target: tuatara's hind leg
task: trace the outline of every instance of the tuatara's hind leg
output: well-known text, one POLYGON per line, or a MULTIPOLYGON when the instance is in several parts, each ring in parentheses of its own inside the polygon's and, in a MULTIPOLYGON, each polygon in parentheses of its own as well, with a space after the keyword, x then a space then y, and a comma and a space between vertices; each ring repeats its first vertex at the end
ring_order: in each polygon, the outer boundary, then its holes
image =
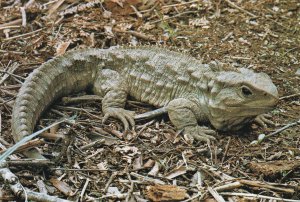
POLYGON ((198 125, 197 120, 205 115, 198 114, 201 113, 199 109, 196 105, 196 104, 191 101, 187 99, 181 98, 178 99, 173 100, 168 104, 167 108, 168 114, 171 121, 179 130, 183 129, 184 134, 188 136, 191 140, 195 139, 199 141, 208 142, 215 139, 216 138, 210 135, 215 135, 215 131, 210 129, 206 127, 202 127, 198 125))
POLYGON ((104 96, 102 103, 102 110, 104 114, 103 123, 110 117, 113 117, 121 120, 124 125, 125 130, 128 130, 130 124, 133 128, 135 124, 134 119, 134 112, 124 109, 127 100, 126 83, 119 73, 113 70, 109 69, 104 69, 99 71, 93 87, 94 93, 100 96, 104 96))
POLYGON ((124 109, 127 98, 127 94, 125 91, 119 90, 110 90, 104 97, 102 103, 102 109, 104 114, 103 123, 110 117, 113 117, 119 119, 124 125, 125 130, 128 130, 130 124, 134 129, 135 124, 134 117, 135 113, 132 111, 126 110, 124 109))

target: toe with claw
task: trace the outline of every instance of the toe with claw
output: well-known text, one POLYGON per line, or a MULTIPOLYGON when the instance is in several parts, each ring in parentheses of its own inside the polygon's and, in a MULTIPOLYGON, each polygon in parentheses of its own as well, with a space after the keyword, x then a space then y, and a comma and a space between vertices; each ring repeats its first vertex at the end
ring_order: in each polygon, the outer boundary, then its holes
POLYGON ((135 127, 135 123, 134 118, 135 112, 123 109, 124 108, 108 108, 105 110, 105 114, 103 119, 102 122, 105 123, 109 117, 112 117, 121 120, 122 124, 123 123, 125 131, 129 129, 129 125, 130 126, 133 128, 135 127))
POLYGON ((260 114, 262 115, 258 115, 254 120, 254 122, 261 126, 265 128, 267 128, 267 125, 275 126, 275 123, 273 121, 269 120, 272 116, 267 114, 260 114))
POLYGON ((205 142, 210 143, 208 142, 213 141, 217 139, 211 135, 215 135, 216 133, 215 131, 210 129, 206 127, 196 126, 189 126, 184 128, 184 134, 188 136, 188 138, 189 138, 193 141, 194 139, 203 142, 205 142))

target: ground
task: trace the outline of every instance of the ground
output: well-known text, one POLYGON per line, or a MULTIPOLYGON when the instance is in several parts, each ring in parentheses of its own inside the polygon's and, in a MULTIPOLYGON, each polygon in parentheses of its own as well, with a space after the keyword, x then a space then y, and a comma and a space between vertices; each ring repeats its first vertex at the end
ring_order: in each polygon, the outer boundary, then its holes
MULTIPOLYGON (((262 134, 268 135, 275 131, 299 120, 300 114, 300 45, 300 3, 296 0, 246 0, 160 1, 115 0, 99 1, 58 0, 52 1, 5 1, 0 1, 0 122, 1 128, 0 145, 2 150, 14 144, 11 135, 10 122, 13 103, 21 84, 30 72, 44 62, 69 50, 89 47, 106 48, 119 45, 152 45, 164 47, 191 55, 206 62, 217 59, 226 65, 236 68, 244 67, 269 74, 278 88, 281 99, 277 107, 270 113, 276 125, 265 129, 253 124, 238 132, 218 132, 217 141, 210 144, 196 143, 191 144, 185 141, 182 134, 178 133, 166 117, 158 117, 152 120, 137 122, 136 130, 125 134, 122 130, 122 126, 118 121, 111 119, 106 124, 102 124, 101 102, 94 100, 72 103, 59 100, 52 105, 37 124, 38 130, 60 119, 62 115, 77 115, 75 125, 61 124, 41 136, 45 139, 31 142, 33 146, 37 147, 51 160, 42 165, 27 161, 26 165, 9 162, 9 169, 18 176, 22 185, 32 190, 71 200, 79 199, 83 201, 142 201, 146 200, 159 201, 200 201, 228 200, 243 201, 251 200, 257 201, 264 197, 272 197, 299 200, 300 180, 300 125, 295 124, 279 133, 265 139, 259 144, 250 144, 262 134), (163 186, 158 184, 166 184, 175 186, 163 186)), ((17 200, 8 187, 0 180, 0 200, 17 200)), ((126 107, 139 113, 152 110, 151 106, 132 101, 126 107)), ((15 153, 17 158, 24 159, 20 151, 15 153)), ((85 92, 69 96, 74 97, 82 96, 85 92)))

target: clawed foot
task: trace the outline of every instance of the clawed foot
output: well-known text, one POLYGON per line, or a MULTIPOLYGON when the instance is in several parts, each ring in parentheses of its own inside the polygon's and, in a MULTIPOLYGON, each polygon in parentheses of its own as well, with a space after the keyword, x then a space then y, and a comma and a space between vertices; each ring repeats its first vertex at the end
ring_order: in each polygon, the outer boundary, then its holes
POLYGON ((275 123, 273 121, 269 120, 272 116, 267 114, 260 114, 262 115, 258 115, 254 120, 254 122, 261 126, 265 128, 267 128, 267 124, 273 126, 275 126, 275 123))
POLYGON ((209 143, 211 141, 213 141, 217 139, 211 135, 215 135, 216 133, 215 131, 203 126, 204 127, 196 126, 189 126, 184 128, 184 134, 188 136, 188 137, 192 142, 195 139, 202 142, 206 142, 209 143))
POLYGON ((119 119, 123 123, 125 131, 129 129, 129 126, 130 124, 133 129, 135 127, 135 123, 134 118, 135 112, 123 109, 124 108, 109 108, 105 110, 105 114, 103 119, 102 122, 103 123, 105 123, 109 117, 113 117, 119 119))

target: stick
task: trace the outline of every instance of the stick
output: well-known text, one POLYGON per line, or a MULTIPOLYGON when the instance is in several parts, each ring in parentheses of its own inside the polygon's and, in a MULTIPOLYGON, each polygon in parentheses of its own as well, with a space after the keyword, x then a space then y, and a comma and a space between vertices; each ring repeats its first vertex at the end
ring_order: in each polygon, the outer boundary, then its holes
POLYGON ((60 121, 54 123, 47 127, 43 128, 43 129, 36 132, 28 136, 26 136, 23 138, 18 142, 14 145, 6 150, 0 157, 0 164, 3 161, 11 154, 16 150, 22 145, 30 140, 35 137, 47 130, 54 126, 64 122, 68 122, 74 120, 75 117, 72 117, 68 119, 64 119, 60 121))
POLYGON ((134 184, 129 173, 127 171, 127 175, 130 182, 130 189, 128 191, 127 196, 125 201, 128 202, 129 201, 134 189, 134 184))
POLYGON ((277 197, 273 197, 257 194, 246 193, 242 193, 230 192, 232 193, 226 192, 222 192, 218 194, 221 194, 219 195, 230 196, 238 196, 251 197, 255 198, 268 199, 278 201, 295 202, 299 202, 299 200, 287 199, 277 197))
POLYGON ((7 41, 19 38, 27 36, 29 36, 38 32, 42 31, 42 30, 46 28, 42 28, 31 32, 19 35, 12 37, 6 38, 2 41, 7 41))
POLYGON ((158 179, 156 179, 149 177, 145 176, 132 172, 129 174, 139 179, 140 180, 146 181, 157 184, 161 184, 163 185, 166 183, 158 179))
POLYGON ((231 190, 237 188, 238 188, 242 186, 244 186, 239 182, 234 182, 232 183, 231 183, 220 186, 213 188, 217 191, 231 190))
POLYGON ((268 135, 267 134, 265 138, 268 138, 282 132, 283 131, 290 127, 300 124, 300 118, 298 121, 291 123, 279 129, 274 132, 273 132, 268 135))
POLYGON ((0 24, 0 29, 1 29, 8 26, 12 26, 22 23, 22 19, 18 19, 7 23, 5 23, 1 25, 0 24))
POLYGON ((87 178, 86 182, 85 182, 84 186, 80 195, 80 201, 84 201, 83 198, 84 198, 84 194, 88 185, 90 181, 91 180, 87 178))
POLYGON ((225 202, 224 198, 220 195, 217 191, 210 187, 208 187, 208 190, 212 196, 216 199, 217 202, 225 202))
POLYGON ((106 193, 111 183, 118 174, 118 172, 114 172, 114 174, 113 172, 106 184, 104 189, 104 193, 106 193))
POLYGON ((18 160, 11 160, 7 161, 8 165, 11 166, 25 166, 23 165, 29 166, 27 165, 34 166, 46 166, 53 165, 54 163, 47 159, 22 159, 18 160))
POLYGON ((4 161, 0 161, 0 175, 6 183, 8 183, 10 188, 16 196, 21 197, 26 200, 26 199, 34 201, 51 202, 71 202, 71 201, 58 198, 59 197, 52 196, 45 194, 32 191, 28 189, 25 189, 19 181, 18 177, 11 172, 7 167, 7 163, 4 161))
POLYGON ((225 2, 227 2, 230 6, 239 10, 251 16, 252 17, 257 18, 257 16, 246 10, 238 6, 229 0, 225 0, 225 2))
POLYGON ((184 5, 189 4, 195 3, 200 1, 198 0, 192 0, 192 1, 180 3, 168 5, 162 6, 161 8, 175 7, 184 5))
POLYGON ((197 198, 201 196, 202 194, 200 191, 199 193, 192 197, 188 199, 183 201, 183 202, 187 202, 192 201, 197 198))
POLYGON ((251 186, 265 188, 272 190, 281 191, 279 192, 293 193, 291 194, 295 193, 295 190, 293 189, 284 188, 273 186, 269 184, 258 181, 242 180, 243 179, 239 180, 240 183, 251 186))
POLYGON ((225 150, 224 154, 222 158, 221 164, 223 164, 228 152, 231 140, 231 137, 229 137, 227 144, 225 148, 225 150))
POLYGON ((300 96, 300 93, 295 93, 297 94, 294 94, 286 96, 280 97, 279 100, 282 100, 296 97, 300 96))
POLYGON ((187 12, 183 12, 170 17, 164 18, 166 19, 161 19, 150 22, 149 23, 149 24, 153 24, 159 22, 167 20, 174 18, 179 17, 182 15, 194 13, 198 13, 200 11, 185 11, 187 12))
POLYGON ((0 136, 2 136, 2 111, 0 109, 0 136))
POLYGON ((25 27, 26 27, 27 22, 26 19, 26 14, 25 7, 20 7, 20 11, 22 16, 22 26, 25 27))

